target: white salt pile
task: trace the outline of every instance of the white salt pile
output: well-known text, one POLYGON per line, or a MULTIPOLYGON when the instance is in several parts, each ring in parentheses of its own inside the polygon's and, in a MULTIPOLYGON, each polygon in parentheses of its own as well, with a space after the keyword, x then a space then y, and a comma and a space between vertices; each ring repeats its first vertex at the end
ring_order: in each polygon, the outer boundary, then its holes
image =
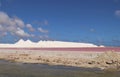
POLYGON ((58 47, 97 47, 99 46, 89 43, 84 43, 70 42, 56 41, 45 41, 33 42, 29 40, 25 41, 21 39, 22 40, 20 40, 14 44, 0 44, 0 47, 30 47, 28 48, 33 47, 40 48, 38 47, 46 48, 50 48, 53 47, 51 48, 58 47))

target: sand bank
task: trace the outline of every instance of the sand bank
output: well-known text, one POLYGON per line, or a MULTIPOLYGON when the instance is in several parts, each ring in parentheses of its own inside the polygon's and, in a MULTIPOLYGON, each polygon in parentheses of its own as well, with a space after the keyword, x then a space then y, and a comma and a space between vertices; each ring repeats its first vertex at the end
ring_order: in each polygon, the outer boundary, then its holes
POLYGON ((78 67, 93 68, 95 67, 103 69, 114 67, 114 68, 118 69, 120 65, 120 54, 117 52, 110 52, 112 51, 108 52, 82 52, 66 51, 67 52, 63 51, 56 51, 40 50, 6 50, 8 51, 4 50, 0 50, 0 59, 8 60, 12 62, 16 62, 29 63, 43 63, 53 65, 60 65, 73 66, 78 67))

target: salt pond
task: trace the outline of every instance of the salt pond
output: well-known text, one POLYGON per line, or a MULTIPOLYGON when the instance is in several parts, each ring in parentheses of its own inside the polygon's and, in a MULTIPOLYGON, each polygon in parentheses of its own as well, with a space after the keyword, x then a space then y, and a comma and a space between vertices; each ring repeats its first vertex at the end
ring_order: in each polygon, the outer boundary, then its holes
POLYGON ((120 72, 115 72, 101 71, 100 69, 94 68, 93 69, 73 67, 65 66, 48 65, 46 64, 29 64, 15 63, 7 62, 9 61, 0 60, 0 77, 120 77, 120 72))

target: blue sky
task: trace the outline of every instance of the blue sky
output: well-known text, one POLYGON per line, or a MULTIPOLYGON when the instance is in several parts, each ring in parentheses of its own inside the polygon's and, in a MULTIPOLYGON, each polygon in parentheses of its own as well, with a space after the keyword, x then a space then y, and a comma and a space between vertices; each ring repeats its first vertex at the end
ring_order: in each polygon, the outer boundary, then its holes
POLYGON ((17 41, 21 38, 25 40, 29 39, 33 41, 46 40, 58 40, 67 41, 84 42, 88 42, 93 43, 98 45, 101 44, 111 46, 120 46, 120 0, 0 0, 0 42, 3 43, 13 43, 17 41))

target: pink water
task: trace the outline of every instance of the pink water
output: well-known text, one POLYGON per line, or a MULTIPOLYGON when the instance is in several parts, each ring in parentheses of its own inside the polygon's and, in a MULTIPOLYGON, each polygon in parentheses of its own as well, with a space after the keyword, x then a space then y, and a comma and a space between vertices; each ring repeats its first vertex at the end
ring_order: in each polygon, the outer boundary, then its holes
POLYGON ((1 49, 7 49, 14 50, 18 49, 21 50, 19 49, 24 50, 44 50, 57 51, 85 51, 96 52, 100 52, 111 51, 115 51, 120 52, 120 47, 89 47, 77 48, 73 47, 75 48, 0 48, 1 49))

